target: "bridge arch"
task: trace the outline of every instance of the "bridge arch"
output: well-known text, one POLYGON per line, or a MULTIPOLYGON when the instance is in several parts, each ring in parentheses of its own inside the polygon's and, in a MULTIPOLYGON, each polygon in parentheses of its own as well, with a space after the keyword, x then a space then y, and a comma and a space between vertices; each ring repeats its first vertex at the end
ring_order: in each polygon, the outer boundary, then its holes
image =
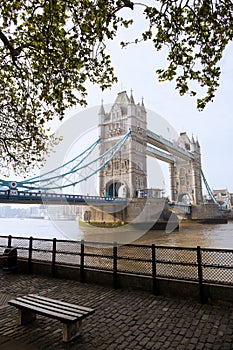
POLYGON ((120 197, 125 198, 129 197, 129 191, 128 187, 125 182, 123 182, 120 180, 114 180, 112 181, 111 181, 106 184, 106 188, 105 192, 106 196, 113 197, 120 197))
POLYGON ((191 195, 189 194, 191 193, 181 193, 179 194, 178 195, 178 203, 191 204, 192 204, 193 200, 191 195))

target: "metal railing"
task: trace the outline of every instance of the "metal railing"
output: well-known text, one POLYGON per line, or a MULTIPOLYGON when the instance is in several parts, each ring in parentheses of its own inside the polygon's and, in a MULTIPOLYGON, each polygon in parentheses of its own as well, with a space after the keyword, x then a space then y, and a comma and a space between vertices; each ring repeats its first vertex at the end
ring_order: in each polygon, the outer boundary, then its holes
POLYGON ((59 203, 59 204, 63 203, 68 203, 73 204, 77 203, 82 204, 88 203, 99 204, 121 204, 127 203, 127 198, 114 197, 92 196, 72 194, 60 194, 45 192, 30 192, 20 191, 16 189, 10 190, 5 190, 0 191, 0 202, 6 202, 10 201, 12 203, 39 203, 50 202, 53 204, 59 203))
POLYGON ((202 299, 202 286, 209 283, 213 284, 233 286, 233 250, 227 249, 215 249, 196 247, 197 248, 180 247, 158 246, 154 244, 150 245, 142 245, 134 244, 120 245, 116 243, 102 243, 53 239, 44 239, 29 237, 17 237, 11 236, 0 236, 0 253, 1 255, 6 247, 17 247, 18 258, 26 259, 28 262, 28 271, 32 272, 32 263, 36 261, 40 261, 49 263, 51 267, 51 273, 54 277, 56 273, 56 266, 60 265, 77 266, 80 270, 80 281, 84 283, 85 269, 101 270, 105 271, 112 272, 114 287, 117 287, 117 276, 122 273, 130 275, 139 275, 151 278, 153 283, 153 292, 156 292, 156 281, 158 278, 197 282, 200 287, 200 296, 202 299))

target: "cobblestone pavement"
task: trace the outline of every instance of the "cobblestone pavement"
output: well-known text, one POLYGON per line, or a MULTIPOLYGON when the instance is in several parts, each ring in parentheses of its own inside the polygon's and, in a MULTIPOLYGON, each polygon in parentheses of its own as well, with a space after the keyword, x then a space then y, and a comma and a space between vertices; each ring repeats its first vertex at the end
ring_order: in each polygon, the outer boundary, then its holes
POLYGON ((183 350, 220 349, 229 350, 233 349, 233 305, 202 305, 191 300, 182 300, 172 299, 141 292, 117 290, 105 287, 89 284, 82 284, 78 282, 32 275, 6 274, 0 271, 0 350, 68 349, 95 350, 157 350, 169 349, 183 350), (68 345, 62 342, 62 327, 60 322, 39 315, 36 321, 28 325, 22 326, 17 326, 17 309, 7 304, 8 299, 28 293, 37 293, 44 296, 60 299, 95 309, 95 313, 84 320, 82 335, 68 345))

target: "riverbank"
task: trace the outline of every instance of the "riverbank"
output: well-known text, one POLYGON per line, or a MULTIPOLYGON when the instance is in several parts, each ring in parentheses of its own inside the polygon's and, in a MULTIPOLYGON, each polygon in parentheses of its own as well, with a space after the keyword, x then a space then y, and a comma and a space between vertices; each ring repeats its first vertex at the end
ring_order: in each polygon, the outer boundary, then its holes
POLYGON ((111 288, 89 284, 82 284, 76 281, 24 274, 5 274, 0 270, 1 291, 0 296, 0 349, 5 350, 17 349, 22 350, 61 350, 65 348, 61 340, 62 334, 62 328, 59 322, 39 315, 34 323, 20 327, 17 323, 17 310, 7 304, 8 300, 25 294, 33 293, 96 309, 95 313, 84 321, 82 335, 69 344, 69 350, 81 349, 112 350, 128 349, 147 350, 208 349, 231 350, 233 346, 233 318, 232 307, 225 305, 203 305, 192 300, 181 300, 132 291, 115 290, 111 288))

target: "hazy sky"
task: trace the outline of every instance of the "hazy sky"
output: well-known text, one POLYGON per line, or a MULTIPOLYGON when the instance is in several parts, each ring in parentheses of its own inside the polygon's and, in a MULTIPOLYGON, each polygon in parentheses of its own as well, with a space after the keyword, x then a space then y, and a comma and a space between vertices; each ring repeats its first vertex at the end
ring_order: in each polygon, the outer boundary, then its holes
MULTIPOLYGON (((195 98, 189 97, 181 97, 175 89, 174 84, 169 82, 163 83, 158 83, 155 72, 155 70, 165 63, 165 55, 162 53, 157 53, 154 49, 151 43, 143 43, 136 45, 132 45, 126 49, 121 49, 119 43, 123 40, 131 40, 136 37, 137 32, 144 28, 145 24, 140 15, 142 8, 138 7, 135 12, 135 25, 130 29, 121 31, 116 40, 110 43, 108 47, 119 83, 114 85, 112 89, 102 92, 98 87, 90 86, 89 90, 88 107, 99 105, 102 98, 106 104, 113 103, 119 91, 125 89, 130 95, 130 90, 133 90, 135 102, 140 102, 142 97, 144 98, 144 103, 147 108, 159 114, 173 126, 178 133, 186 131, 189 136, 193 136, 198 139, 201 147, 202 159, 202 167, 208 182, 212 189, 228 188, 229 191, 233 192, 233 174, 232 153, 233 149, 232 145, 233 135, 233 97, 232 91, 233 75, 233 66, 232 62, 233 52, 233 44, 229 45, 221 62, 222 74, 220 87, 213 102, 209 104, 203 112, 199 112, 196 108, 196 103, 195 98)), ((131 9, 128 9, 123 12, 132 15, 131 9)), ((78 108, 70 112, 72 114, 82 109, 78 108)))

